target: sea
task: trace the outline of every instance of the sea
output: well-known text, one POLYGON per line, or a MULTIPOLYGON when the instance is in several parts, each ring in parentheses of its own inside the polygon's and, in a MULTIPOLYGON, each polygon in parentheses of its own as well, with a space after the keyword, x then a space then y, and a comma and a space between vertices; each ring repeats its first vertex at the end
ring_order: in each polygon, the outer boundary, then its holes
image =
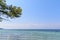
POLYGON ((60 40, 60 29, 3 29, 1 30, 0 31, 0 40, 60 40))

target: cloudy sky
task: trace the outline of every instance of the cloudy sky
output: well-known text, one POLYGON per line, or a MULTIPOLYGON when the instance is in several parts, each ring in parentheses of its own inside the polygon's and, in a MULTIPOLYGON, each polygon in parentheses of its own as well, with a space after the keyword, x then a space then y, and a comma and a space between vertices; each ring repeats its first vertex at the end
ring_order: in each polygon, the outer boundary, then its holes
POLYGON ((12 0, 14 1, 10 0, 5 0, 8 2, 6 2, 8 5, 12 5, 10 4, 17 6, 18 8, 18 6, 22 8, 23 12, 22 10, 22 14, 20 18, 12 19, 10 21, 6 21, 6 20, 0 23, 0 27, 2 28, 13 29, 60 29, 60 0, 12 0))

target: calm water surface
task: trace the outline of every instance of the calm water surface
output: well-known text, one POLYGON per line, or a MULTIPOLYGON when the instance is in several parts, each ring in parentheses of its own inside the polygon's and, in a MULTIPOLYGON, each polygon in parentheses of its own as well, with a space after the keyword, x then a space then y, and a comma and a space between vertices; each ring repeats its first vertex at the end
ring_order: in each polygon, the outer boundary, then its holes
POLYGON ((22 30, 17 29, 13 30, 0 30, 0 40, 60 40, 60 30, 22 30))

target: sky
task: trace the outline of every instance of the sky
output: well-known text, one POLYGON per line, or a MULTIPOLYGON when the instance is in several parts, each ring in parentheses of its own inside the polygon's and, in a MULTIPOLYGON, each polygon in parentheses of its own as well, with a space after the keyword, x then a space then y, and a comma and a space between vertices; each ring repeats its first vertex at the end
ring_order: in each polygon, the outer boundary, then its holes
POLYGON ((60 0, 12 0, 14 1, 10 0, 6 0, 7 5, 11 5, 12 4, 14 6, 21 7, 22 9, 22 14, 20 18, 10 19, 10 21, 3 20, 5 21, 1 22, 0 23, 0 28, 11 29, 60 29, 60 0))

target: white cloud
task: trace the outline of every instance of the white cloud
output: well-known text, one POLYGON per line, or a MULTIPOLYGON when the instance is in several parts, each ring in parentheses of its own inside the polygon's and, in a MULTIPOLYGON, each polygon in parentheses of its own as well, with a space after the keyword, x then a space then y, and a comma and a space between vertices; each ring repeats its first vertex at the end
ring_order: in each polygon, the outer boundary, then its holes
POLYGON ((39 23, 41 24, 37 23, 0 23, 0 28, 4 28, 13 29, 30 29, 28 28, 33 29, 41 29, 48 28, 49 30, 49 28, 53 29, 60 28, 60 24, 43 24, 39 23))

